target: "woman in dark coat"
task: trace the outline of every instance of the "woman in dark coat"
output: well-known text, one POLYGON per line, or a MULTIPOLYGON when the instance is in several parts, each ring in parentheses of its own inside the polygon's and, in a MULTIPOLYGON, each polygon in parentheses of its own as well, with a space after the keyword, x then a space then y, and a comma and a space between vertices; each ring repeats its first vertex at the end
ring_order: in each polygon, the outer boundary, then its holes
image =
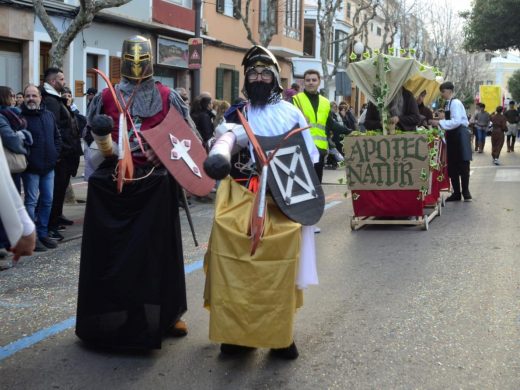
POLYGON ((207 143, 213 136, 214 130, 213 119, 215 115, 212 111, 212 97, 204 95, 200 97, 194 103, 190 114, 202 138, 205 146, 207 143))
POLYGON ((492 128, 491 140, 492 144, 492 153, 493 163, 496 165, 500 165, 499 160, 499 156, 503 146, 505 137, 504 135, 508 130, 506 117, 502 113, 503 109, 501 106, 497 106, 495 114, 491 116, 492 128))

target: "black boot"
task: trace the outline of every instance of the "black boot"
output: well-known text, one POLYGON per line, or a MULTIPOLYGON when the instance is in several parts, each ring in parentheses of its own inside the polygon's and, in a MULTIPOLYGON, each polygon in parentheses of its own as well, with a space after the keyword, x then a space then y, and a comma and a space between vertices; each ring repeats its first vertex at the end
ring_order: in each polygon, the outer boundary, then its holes
POLYGON ((452 183, 453 192, 446 200, 446 202, 456 201, 460 201, 462 198, 461 199, 460 185, 459 176, 457 175, 455 176, 450 177, 451 185, 452 183))
POLYGON ((299 354, 298 350, 294 342, 289 346, 285 348, 270 349, 273 355, 283 359, 290 360, 294 360, 298 358, 299 354))
POLYGON ((466 165, 468 166, 463 168, 460 176, 461 178, 462 196, 464 197, 464 201, 466 202, 470 202, 472 201, 472 197, 469 191, 469 184, 470 174, 469 163, 466 165))

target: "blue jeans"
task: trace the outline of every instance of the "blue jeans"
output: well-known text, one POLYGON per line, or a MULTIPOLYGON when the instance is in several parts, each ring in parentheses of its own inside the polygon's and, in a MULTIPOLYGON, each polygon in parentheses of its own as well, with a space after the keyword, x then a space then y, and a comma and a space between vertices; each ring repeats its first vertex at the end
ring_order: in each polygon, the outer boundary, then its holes
POLYGON ((54 181, 54 171, 50 171, 48 174, 41 175, 25 172, 22 175, 22 179, 24 187, 25 198, 24 200, 25 206, 30 217, 35 222, 37 235, 39 237, 48 237, 48 224, 52 205, 54 181))
POLYGON ((484 127, 478 127, 477 125, 476 130, 476 141, 479 142, 485 143, 487 129, 484 127))

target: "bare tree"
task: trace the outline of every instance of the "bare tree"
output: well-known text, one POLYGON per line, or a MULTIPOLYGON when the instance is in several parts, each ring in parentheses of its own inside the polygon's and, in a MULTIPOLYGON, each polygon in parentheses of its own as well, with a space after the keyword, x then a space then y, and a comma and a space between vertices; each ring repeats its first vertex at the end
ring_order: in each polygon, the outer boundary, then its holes
POLYGON ((33 0, 35 12, 38 17, 51 38, 52 44, 49 54, 51 66, 63 67, 63 58, 67 52, 70 45, 78 33, 90 26, 96 14, 104 9, 118 7, 130 2, 132 0, 80 0, 80 4, 76 11, 76 15, 64 32, 60 33, 52 21, 45 8, 43 0, 33 0))
POLYGON ((454 81, 456 88, 457 96, 464 104, 471 104, 477 93, 478 92, 479 84, 485 77, 487 65, 484 53, 470 53, 463 51, 461 46, 459 51, 452 55, 451 60, 452 63, 450 79, 454 81))
POLYGON ((250 17, 255 15, 254 8, 252 8, 252 0, 246 0, 244 10, 244 12, 242 12, 240 0, 233 0, 233 11, 235 16, 242 21, 243 25, 246 30, 247 38, 254 46, 259 44, 265 47, 268 47, 273 37, 277 32, 279 10, 283 12, 284 2, 277 0, 262 0, 258 3, 261 4, 259 12, 261 13, 259 20, 259 43, 255 38, 252 30, 250 17))
POLYGON ((417 6, 417 0, 397 0, 399 16, 400 18, 399 22, 400 40, 400 44, 401 48, 407 48, 411 47, 411 42, 413 35, 413 30, 410 25, 410 24, 414 18, 417 6))
POLYGON ((394 0, 388 0, 384 1, 380 8, 380 14, 384 20, 383 33, 380 49, 381 52, 388 52, 389 48, 394 46, 395 38, 399 30, 399 4, 394 0))
POLYGON ((400 48, 412 48, 417 49, 417 40, 421 38, 421 31, 420 27, 422 23, 418 15, 419 8, 417 0, 387 0, 380 6, 380 13, 384 21, 384 31, 380 50, 383 52, 388 52, 388 49, 394 46, 398 33, 400 37, 400 48))
POLYGON ((342 0, 318 0, 317 5, 317 20, 321 42, 320 51, 320 56, 322 68, 322 77, 324 81, 324 88, 325 96, 328 96, 330 80, 336 75, 339 66, 343 66, 348 58, 346 49, 350 48, 353 44, 355 39, 367 30, 368 22, 376 16, 376 11, 379 4, 379 0, 358 0, 356 8, 352 18, 353 22, 351 31, 342 38, 335 41, 332 34, 337 12, 342 3, 342 0), (332 52, 333 46, 342 42, 345 49, 337 55, 333 62, 333 69, 329 73, 329 52, 332 52))
POLYGON ((429 11, 429 18, 428 29, 430 32, 429 40, 430 58, 427 59, 430 64, 437 67, 443 71, 446 77, 450 77, 453 66, 452 56, 458 51, 462 51, 462 26, 461 21, 456 12, 452 7, 449 0, 439 0, 434 7, 428 7, 429 11))

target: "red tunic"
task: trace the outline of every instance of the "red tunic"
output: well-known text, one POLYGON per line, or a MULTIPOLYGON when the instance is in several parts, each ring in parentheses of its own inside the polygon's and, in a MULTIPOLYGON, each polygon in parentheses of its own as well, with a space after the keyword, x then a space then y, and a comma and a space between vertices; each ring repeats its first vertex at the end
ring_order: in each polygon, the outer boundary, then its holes
MULTIPOLYGON (((170 108, 169 96, 170 94, 170 88, 161 84, 160 82, 156 82, 156 86, 161 94, 162 104, 163 105, 162 110, 153 116, 140 118, 142 122, 140 130, 145 131, 156 126, 164 120, 170 108)), ((117 143, 119 139, 119 117, 120 115, 111 93, 108 88, 107 88, 102 91, 102 96, 103 112, 114 120, 114 127, 112 133, 111 133, 113 141, 117 143)), ((132 154, 134 164, 139 165, 146 163, 146 159, 140 151, 132 154)), ((127 118, 128 129, 131 129, 131 125, 127 118)), ((131 137, 131 141, 135 139, 134 133, 131 137)))

